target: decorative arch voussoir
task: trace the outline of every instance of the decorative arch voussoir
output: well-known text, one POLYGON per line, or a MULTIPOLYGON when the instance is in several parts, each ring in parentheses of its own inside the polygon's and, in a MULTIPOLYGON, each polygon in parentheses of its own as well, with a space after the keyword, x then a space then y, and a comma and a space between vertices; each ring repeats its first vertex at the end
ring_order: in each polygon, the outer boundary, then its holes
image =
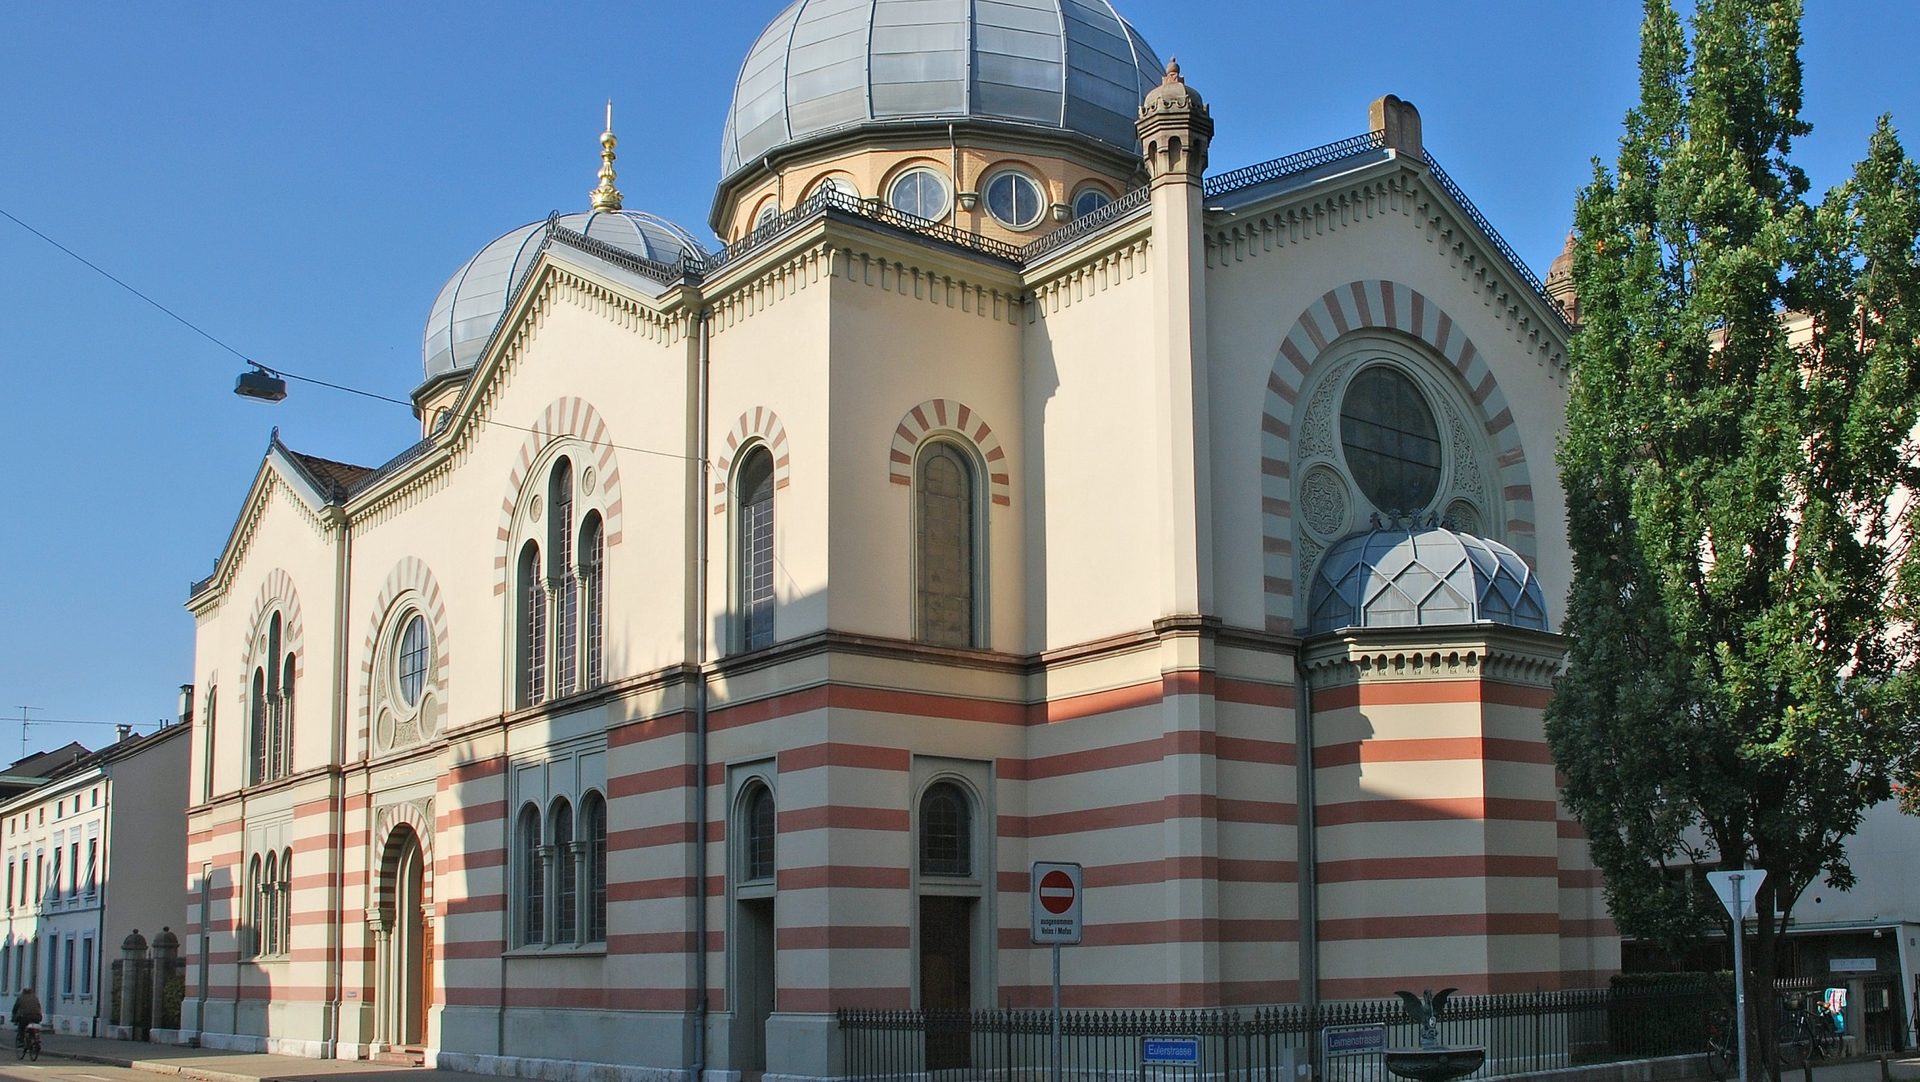
POLYGON ((1010 506, 1010 472, 1004 450, 997 436, 983 418, 964 403, 948 399, 932 399, 911 408, 894 429, 889 455, 889 480, 894 484, 911 487, 915 451, 929 433, 956 433, 971 443, 986 465, 988 489, 992 503, 999 506, 1010 506))
POLYGON ((1296 589, 1291 517, 1290 430, 1298 398, 1307 374, 1330 344, 1357 329, 1395 330, 1424 344, 1456 372, 1476 406, 1497 463, 1507 505, 1506 535, 1515 551, 1530 562, 1535 558, 1537 529, 1530 489, 1523 489, 1531 473, 1507 401, 1482 353, 1438 303, 1404 284, 1386 280, 1358 280, 1328 291, 1305 309, 1279 342, 1266 390, 1262 426, 1263 465, 1261 483, 1266 626, 1272 631, 1292 632, 1296 589))
POLYGON ((530 471, 550 445, 561 439, 577 439, 589 445, 582 465, 591 465, 597 473, 596 490, 602 493, 604 544, 611 549, 623 540, 623 505, 621 477, 609 428, 591 404, 579 397, 567 396, 550 403, 534 423, 515 458, 501 505, 495 539, 494 594, 501 595, 507 591, 511 558, 508 548, 513 528, 513 518, 530 471))
POLYGON ((434 688, 445 702, 450 669, 450 630, 443 593, 436 579, 425 562, 415 557, 404 557, 391 569, 372 606, 358 656, 359 706, 359 738, 362 748, 369 747, 374 669, 379 653, 379 639, 395 601, 409 592, 418 594, 420 608, 431 627, 436 656, 434 688))
POLYGON ((790 480, 790 454, 785 427, 777 415, 771 408, 757 406, 739 415, 724 438, 714 465, 713 478, 713 514, 725 513, 732 468, 741 450, 751 442, 764 442, 773 457, 773 475, 776 490, 788 487, 790 480))
POLYGON ((283 614, 282 649, 294 655, 295 679, 304 676, 304 624, 298 595, 290 575, 283 569, 275 567, 264 577, 252 607, 248 624, 249 632, 247 655, 251 661, 255 653, 254 645, 265 630, 270 615, 276 608, 283 614))

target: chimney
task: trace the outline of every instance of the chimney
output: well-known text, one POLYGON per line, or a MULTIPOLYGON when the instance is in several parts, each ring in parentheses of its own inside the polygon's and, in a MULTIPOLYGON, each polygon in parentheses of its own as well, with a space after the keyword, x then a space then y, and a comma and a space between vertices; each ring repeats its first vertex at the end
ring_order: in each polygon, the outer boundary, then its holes
POLYGON ((128 740, 132 735, 134 726, 128 724, 115 724, 116 742, 128 740))

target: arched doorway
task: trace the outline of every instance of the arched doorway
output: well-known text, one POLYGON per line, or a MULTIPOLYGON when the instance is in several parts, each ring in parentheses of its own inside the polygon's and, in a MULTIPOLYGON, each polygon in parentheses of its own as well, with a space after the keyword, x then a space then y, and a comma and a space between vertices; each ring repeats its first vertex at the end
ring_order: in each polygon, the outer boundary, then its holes
POLYGON ((432 957, 431 928, 426 909, 428 903, 426 859, 419 837, 409 824, 396 825, 384 849, 380 885, 380 919, 376 925, 379 983, 376 993, 379 1041, 391 1047, 417 1047, 425 1044, 427 1032, 427 1011, 432 999, 430 980, 432 957))

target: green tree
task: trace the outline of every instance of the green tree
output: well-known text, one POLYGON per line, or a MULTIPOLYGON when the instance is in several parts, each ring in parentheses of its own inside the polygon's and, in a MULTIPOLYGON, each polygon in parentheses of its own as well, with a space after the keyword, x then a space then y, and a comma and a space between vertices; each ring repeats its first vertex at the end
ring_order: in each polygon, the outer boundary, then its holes
POLYGON ((1810 127, 1801 119, 1800 12, 1798 0, 1699 0, 1687 34, 1668 0, 1647 0, 1642 31, 1639 104, 1627 115, 1616 166, 1596 166, 1577 203, 1573 271, 1583 321, 1571 344, 1573 381, 1560 457, 1574 567, 1568 614, 1569 665, 1547 713, 1547 733, 1571 809, 1586 829, 1616 923, 1627 934, 1678 947, 1725 917, 1697 870, 1765 868, 1751 972, 1774 975, 1777 941, 1796 900, 1818 878, 1841 890, 1854 883, 1844 841, 1917 765, 1919 554, 1911 550, 1920 368, 1920 177, 1884 116, 1851 178, 1815 204, 1789 152, 1810 127))

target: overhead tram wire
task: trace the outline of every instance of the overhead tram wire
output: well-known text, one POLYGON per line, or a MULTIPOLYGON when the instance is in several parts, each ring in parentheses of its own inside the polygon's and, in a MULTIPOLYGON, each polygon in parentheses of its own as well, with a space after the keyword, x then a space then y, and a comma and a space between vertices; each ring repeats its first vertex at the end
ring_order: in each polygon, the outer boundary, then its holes
MULTIPOLYGON (((1 207, 0 214, 50 245, 234 356, 253 368, 280 378, 293 380, 413 409, 413 402, 370 391, 270 367, 250 358, 240 351, 44 232, 1 207)), ((606 445, 614 449, 684 461, 696 461, 695 457, 674 452, 624 445, 609 441, 606 445)), ((532 428, 492 419, 480 419, 477 423, 539 435, 549 434, 532 428)), ((712 463, 701 463, 711 469, 712 463)))

